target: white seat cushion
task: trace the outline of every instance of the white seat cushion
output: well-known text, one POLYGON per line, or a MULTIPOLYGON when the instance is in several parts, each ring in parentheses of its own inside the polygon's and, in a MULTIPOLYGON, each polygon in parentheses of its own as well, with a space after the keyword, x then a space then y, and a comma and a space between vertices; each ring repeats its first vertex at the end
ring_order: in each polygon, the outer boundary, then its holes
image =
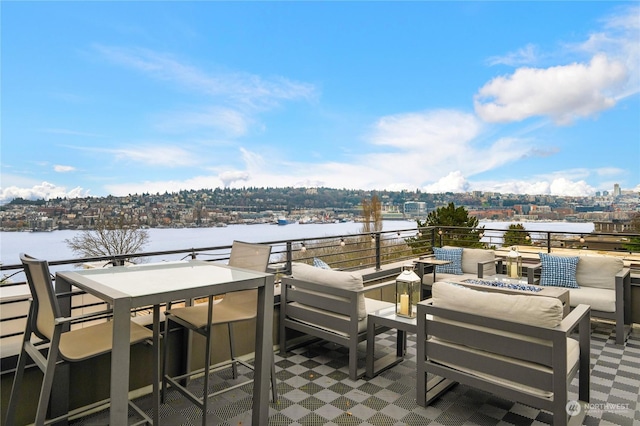
POLYGON ((614 291, 609 289, 588 287, 584 286, 577 289, 569 289, 570 293, 570 305, 574 307, 580 304, 590 305, 591 309, 594 310, 606 312, 615 312, 616 303, 614 291))
MULTIPOLYGON (((366 313, 368 314, 384 308, 395 306, 393 303, 367 298, 365 298, 366 313)), ((302 309, 327 315, 345 320, 349 320, 348 316, 335 313, 301 304, 297 302, 294 302, 289 305, 302 309)), ((350 334, 336 330, 324 327, 320 327, 313 323, 296 319, 297 321, 308 324, 345 337, 349 336, 350 334)), ((367 327, 367 318, 365 315, 365 318, 358 321, 358 333, 362 333, 366 331, 367 327)))
MULTIPOLYGON (((542 396, 548 398, 552 397, 554 393, 529 386, 522 385, 522 384, 470 369, 461 367, 443 360, 431 358, 431 360, 438 363, 467 373, 510 388, 537 396, 542 396)), ((521 365, 526 366, 544 371, 551 371, 550 368, 537 364, 486 352, 474 348, 468 347, 437 339, 438 343, 471 353, 482 354, 492 358, 511 362, 516 365, 521 365)), ((567 338, 567 374, 569 375, 579 361, 580 348, 579 347, 579 342, 571 338, 567 338)))

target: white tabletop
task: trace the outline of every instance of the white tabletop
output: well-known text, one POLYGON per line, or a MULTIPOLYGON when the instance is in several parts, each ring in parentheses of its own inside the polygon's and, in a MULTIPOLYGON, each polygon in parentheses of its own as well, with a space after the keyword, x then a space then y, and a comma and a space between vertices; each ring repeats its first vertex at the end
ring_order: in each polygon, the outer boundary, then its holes
POLYGON ((142 303, 157 303, 177 298, 186 298, 203 296, 253 288, 257 288, 257 284, 263 280, 257 280, 271 274, 230 267, 214 263, 194 260, 179 262, 169 262, 77 271, 58 272, 57 276, 69 281, 75 286, 87 290, 107 300, 113 300, 125 297, 131 298, 133 307, 142 303))

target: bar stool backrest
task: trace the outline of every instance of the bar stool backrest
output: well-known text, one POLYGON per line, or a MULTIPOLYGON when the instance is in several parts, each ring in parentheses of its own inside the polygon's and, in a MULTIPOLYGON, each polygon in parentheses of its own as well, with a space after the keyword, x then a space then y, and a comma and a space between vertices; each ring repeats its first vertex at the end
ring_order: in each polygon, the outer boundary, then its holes
POLYGON ((61 317, 60 309, 57 301, 52 282, 47 260, 40 260, 23 253, 19 256, 23 264, 28 283, 33 299, 33 307, 35 314, 32 318, 32 330, 39 338, 51 340, 53 336, 55 319, 61 317))

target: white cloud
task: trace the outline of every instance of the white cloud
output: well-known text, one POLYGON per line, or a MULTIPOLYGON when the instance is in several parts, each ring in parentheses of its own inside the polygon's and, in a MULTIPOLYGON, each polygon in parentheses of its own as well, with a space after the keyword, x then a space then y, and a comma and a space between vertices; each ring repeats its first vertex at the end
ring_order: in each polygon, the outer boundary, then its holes
POLYGON ((622 12, 604 18, 604 30, 592 33, 586 41, 576 46, 578 50, 594 55, 606 51, 608 56, 624 63, 628 70, 629 79, 623 89, 616 94, 618 100, 640 92, 640 37, 640 6, 635 5, 621 9, 622 12))
POLYGON ((74 147, 74 149, 112 155, 118 160, 124 162, 128 162, 139 163, 153 166, 170 167, 190 167, 199 163, 200 159, 189 150, 178 146, 165 145, 148 143, 144 144, 132 143, 129 145, 135 145, 135 148, 98 148, 74 147))
POLYGON ((583 180, 575 181, 560 177, 549 179, 539 179, 534 178, 527 180, 509 180, 497 182, 476 182, 470 185, 472 190, 476 190, 493 192, 538 195, 573 196, 594 196, 596 189, 583 180))
POLYGON ((487 62, 490 65, 497 65, 501 64, 503 65, 514 66, 532 64, 536 63, 538 59, 537 47, 532 44, 528 44, 524 47, 519 49, 514 52, 511 52, 503 56, 495 56, 488 59, 487 62))
POLYGON ((217 176, 195 176, 189 179, 179 180, 149 181, 105 185, 105 189, 111 194, 117 196, 124 196, 130 194, 136 194, 148 193, 153 194, 158 193, 162 194, 166 192, 178 192, 182 190, 192 190, 207 189, 223 187, 223 183, 217 176))
POLYGON ((261 109, 276 106, 281 100, 309 99, 314 98, 316 89, 313 85, 294 81, 281 77, 264 78, 260 76, 246 73, 208 73, 188 64, 183 63, 170 55, 146 49, 96 45, 95 49, 106 58, 114 62, 137 70, 160 80, 173 82, 180 86, 188 88, 199 93, 204 93, 214 97, 222 97, 248 107, 261 109))
POLYGON ((55 172, 64 173, 75 171, 76 169, 75 167, 66 165, 54 165, 54 170, 55 172))
POLYGON ((14 186, 12 186, 0 189, 0 202, 3 203, 8 202, 16 198, 20 198, 32 200, 39 199, 43 199, 48 200, 52 198, 69 198, 84 197, 88 196, 88 192, 79 187, 67 190, 66 187, 58 186, 48 182, 43 182, 30 188, 21 188, 14 186))
POLYGON ((470 191, 470 185, 463 175, 460 171, 454 171, 432 184, 424 186, 422 190, 429 193, 440 193, 451 192, 458 193, 470 191))
POLYGON ((136 149, 123 149, 107 150, 116 155, 116 157, 130 161, 144 163, 149 165, 171 167, 190 166, 198 162, 198 159, 189 151, 180 147, 172 146, 155 146, 150 145, 143 147, 139 147, 136 149))
POLYGON ((244 171, 227 171, 229 172, 224 172, 219 175, 220 180, 222 181, 225 188, 230 187, 233 183, 238 182, 238 183, 247 181, 250 176, 248 172, 244 171))
POLYGON ((376 145, 382 145, 411 150, 420 150, 432 148, 456 141, 466 142, 470 140, 480 132, 482 124, 472 115, 452 110, 436 110, 434 111, 400 114, 382 117, 375 125, 374 133, 371 137, 371 142, 376 145))
POLYGON ((525 157, 537 155, 533 142, 522 138, 501 138, 492 140, 486 136, 485 126, 474 115, 452 110, 439 110, 418 113, 400 114, 381 118, 376 124, 369 139, 373 144, 386 147, 389 152, 362 154, 354 159, 356 165, 366 167, 365 171, 353 170, 361 173, 369 179, 370 187, 387 188, 393 187, 416 188, 433 183, 453 172, 464 170, 466 176, 471 176, 518 160, 525 157))
POLYGON ((589 64, 576 63, 568 65, 551 67, 546 69, 522 68, 515 71, 511 76, 495 78, 481 88, 474 98, 475 110, 482 119, 489 122, 502 122, 519 121, 535 116, 547 116, 560 124, 569 124, 576 118, 589 116, 612 107, 616 104, 615 94, 628 79, 628 69, 622 62, 611 60, 605 55, 600 54, 593 57, 589 64))
POLYGON ((227 137, 239 137, 245 135, 249 127, 253 120, 246 114, 241 111, 232 108, 216 107, 210 107, 200 111, 175 111, 170 113, 162 114, 157 121, 156 128, 164 132, 179 133, 187 132, 196 129, 212 129, 224 132, 227 137))
MULTIPOLYGON (((475 96, 474 103, 477 114, 486 122, 504 122, 519 121, 535 116, 548 117, 559 124, 568 124, 579 118, 593 116, 602 111, 613 107, 620 99, 640 93, 640 7, 634 6, 617 9, 617 14, 607 17, 601 30, 591 33, 584 42, 562 45, 560 52, 548 53, 545 57, 579 55, 584 60, 546 68, 520 68, 511 74, 494 78, 482 87, 475 96)), ((538 55, 531 44, 519 50, 501 57, 489 58, 489 63, 514 65, 535 63, 538 55)))

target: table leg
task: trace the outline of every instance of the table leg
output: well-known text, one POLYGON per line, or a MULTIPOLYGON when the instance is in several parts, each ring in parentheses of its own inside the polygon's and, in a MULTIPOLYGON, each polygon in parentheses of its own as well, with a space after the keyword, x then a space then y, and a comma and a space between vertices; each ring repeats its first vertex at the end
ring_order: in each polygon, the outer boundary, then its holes
POLYGON ((159 390, 160 372, 160 308, 157 304, 153 306, 153 387, 152 385, 153 392, 153 415, 152 419, 155 426, 159 425, 159 416, 160 394, 159 390))
POLYGON ((115 299, 113 306, 114 315, 113 320, 113 341, 111 365, 111 388, 110 392, 111 396, 110 421, 110 425, 126 425, 128 416, 128 400, 130 365, 130 318, 131 304, 129 298, 115 299))
POLYGON ((407 345, 406 332, 402 330, 398 329, 397 332, 396 353, 397 357, 401 358, 405 356, 406 354, 407 345))
POLYGON ((375 374, 374 373, 374 367, 375 345, 375 323, 373 317, 369 316, 367 320, 367 332, 366 355, 366 378, 373 378, 375 374))
POLYGON ((273 354, 273 309, 274 276, 264 278, 264 285, 258 288, 257 324, 261 324, 261 327, 257 327, 256 333, 255 358, 255 372, 253 392, 252 425, 268 425, 270 393, 269 390, 271 366, 273 354))

